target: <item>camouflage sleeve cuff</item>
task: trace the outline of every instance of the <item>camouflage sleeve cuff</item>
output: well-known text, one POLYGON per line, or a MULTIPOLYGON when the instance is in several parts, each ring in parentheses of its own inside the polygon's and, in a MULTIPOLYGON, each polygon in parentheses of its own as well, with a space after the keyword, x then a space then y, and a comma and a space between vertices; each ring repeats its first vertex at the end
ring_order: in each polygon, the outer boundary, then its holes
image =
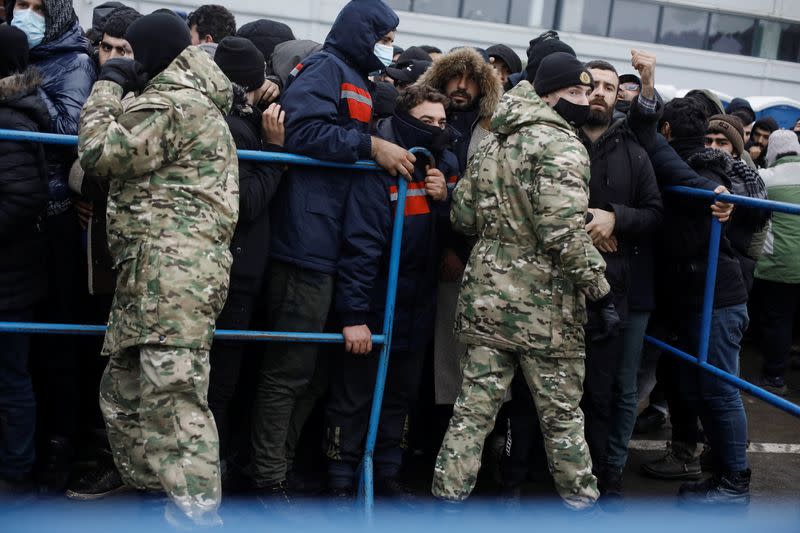
POLYGON ((114 96, 119 99, 121 99, 123 95, 123 88, 118 84, 114 82, 107 80, 100 80, 95 83, 93 87, 94 94, 100 94, 105 95, 114 96))
POLYGON ((595 301, 599 300, 609 293, 611 289, 610 285, 605 277, 601 277, 599 281, 595 284, 590 285, 583 288, 583 291, 589 299, 591 301, 595 301))

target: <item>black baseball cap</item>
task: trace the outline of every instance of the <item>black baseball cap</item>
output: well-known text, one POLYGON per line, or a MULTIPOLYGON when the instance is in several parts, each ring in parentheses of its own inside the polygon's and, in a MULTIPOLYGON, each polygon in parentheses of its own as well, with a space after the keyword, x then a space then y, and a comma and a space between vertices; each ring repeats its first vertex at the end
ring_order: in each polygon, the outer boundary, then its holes
POLYGON ((411 60, 403 61, 394 66, 386 69, 386 74, 396 81, 409 84, 416 82, 423 73, 429 68, 432 63, 431 61, 419 60, 415 60, 411 60))

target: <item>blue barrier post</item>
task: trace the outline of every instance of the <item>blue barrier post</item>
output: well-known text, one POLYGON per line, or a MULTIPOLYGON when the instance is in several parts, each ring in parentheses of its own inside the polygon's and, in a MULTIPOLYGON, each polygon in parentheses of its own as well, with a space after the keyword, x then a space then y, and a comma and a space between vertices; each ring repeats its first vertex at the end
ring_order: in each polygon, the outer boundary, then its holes
POLYGON ((698 360, 703 363, 707 362, 711 327, 714 304, 717 268, 719 257, 719 253, 722 225, 715 217, 711 217, 709 248, 705 281, 704 294, 701 322, 701 327, 698 351, 698 360))
MULTIPOLYGON (((386 302, 383 324, 383 335, 386 340, 381 349, 374 393, 371 408, 370 419, 363 460, 360 468, 359 495, 363 497, 364 506, 368 519, 371 519, 374 506, 374 463, 373 459, 380 419, 380 415, 390 354, 399 270, 403 230, 405 218, 405 204, 407 192, 407 182, 400 177, 398 187, 398 197, 394 217, 386 302)), ((430 152, 420 148, 412 148, 411 152, 417 155, 424 155, 431 158, 430 152)))

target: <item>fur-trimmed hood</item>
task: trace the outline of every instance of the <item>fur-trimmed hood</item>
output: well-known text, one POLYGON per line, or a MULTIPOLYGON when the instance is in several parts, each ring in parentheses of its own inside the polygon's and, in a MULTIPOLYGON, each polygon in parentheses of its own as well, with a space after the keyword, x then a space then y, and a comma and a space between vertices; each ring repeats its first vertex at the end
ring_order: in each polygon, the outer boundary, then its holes
POLYGON ((0 102, 4 102, 10 100, 18 98, 36 91, 41 85, 41 77, 38 71, 34 68, 28 68, 23 72, 11 75, 0 79, 0 102))
POLYGON ((45 103, 39 95, 42 80, 40 74, 36 68, 30 67, 23 72, 5 77, 0 79, 0 106, 12 108, 24 113, 37 123, 41 131, 50 130, 50 117, 45 103))
POLYGON ((734 161, 729 155, 719 150, 711 149, 706 148, 690 156, 686 161, 694 170, 699 171, 706 169, 728 176, 732 169, 734 161))
POLYGON ((447 81, 468 71, 474 72, 481 92, 479 99, 480 112, 479 119, 488 119, 492 116, 503 93, 501 83, 492 66, 486 62, 478 51, 471 47, 459 48, 437 58, 417 82, 418 85, 425 85, 435 88, 444 94, 447 81))

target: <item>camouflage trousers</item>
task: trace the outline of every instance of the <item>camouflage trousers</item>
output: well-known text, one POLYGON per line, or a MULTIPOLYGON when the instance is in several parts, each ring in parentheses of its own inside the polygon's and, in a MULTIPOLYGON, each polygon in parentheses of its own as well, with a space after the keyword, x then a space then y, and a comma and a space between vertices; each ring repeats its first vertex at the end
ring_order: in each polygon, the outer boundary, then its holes
POLYGON ((164 490, 177 507, 194 520, 215 513, 221 498, 218 433, 207 400, 210 367, 208 351, 182 348, 144 345, 125 349, 111 355, 100 385, 100 402, 115 463, 125 484, 141 490, 164 490))
POLYGON ((579 509, 592 505, 599 496, 596 479, 592 473, 592 463, 584 435, 584 417, 579 405, 582 396, 584 373, 584 358, 549 357, 545 354, 531 353, 520 354, 491 348, 470 345, 462 365, 464 374, 460 393, 456 401, 452 417, 436 461, 432 491, 437 498, 459 501, 466 499, 474 488, 480 466, 484 440, 493 427, 497 415, 513 378, 515 369, 519 365, 533 396, 541 426, 550 471, 553 476, 558 493, 568 506, 579 509))

